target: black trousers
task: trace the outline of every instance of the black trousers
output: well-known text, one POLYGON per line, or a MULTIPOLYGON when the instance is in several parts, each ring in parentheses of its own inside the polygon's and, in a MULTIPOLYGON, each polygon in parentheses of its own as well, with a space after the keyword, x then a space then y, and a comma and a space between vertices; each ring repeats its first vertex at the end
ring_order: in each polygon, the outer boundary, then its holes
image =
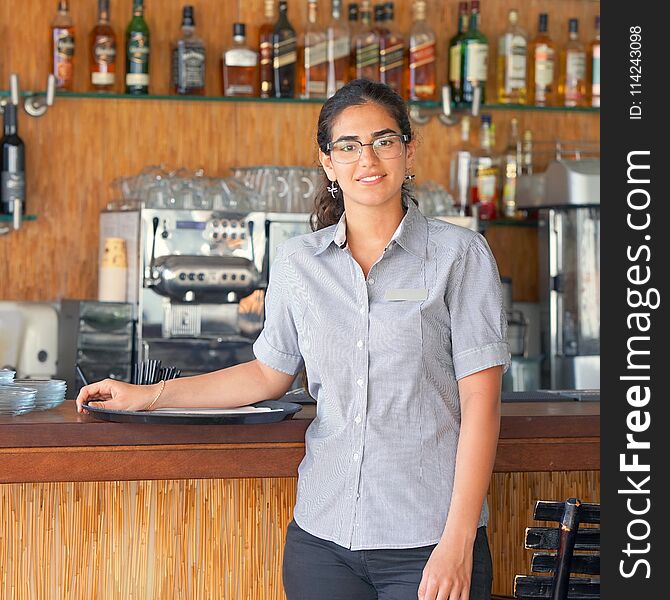
MULTIPOLYGON (((320 539, 302 529, 292 520, 287 531, 283 565, 283 585, 288 600, 417 600, 423 569, 436 545, 405 549, 381 549, 352 551, 327 540, 320 539)), ((473 549, 473 569, 470 593, 470 600, 490 600, 492 577, 492 561, 485 527, 479 527, 473 549)))

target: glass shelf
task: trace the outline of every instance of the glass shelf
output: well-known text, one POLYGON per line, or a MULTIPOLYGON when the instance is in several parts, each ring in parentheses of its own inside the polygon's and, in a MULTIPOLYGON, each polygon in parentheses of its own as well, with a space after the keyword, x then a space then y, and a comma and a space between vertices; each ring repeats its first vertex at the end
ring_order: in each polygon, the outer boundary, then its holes
MULTIPOLYGON (((0 214, 0 222, 12 222, 14 216, 10 215, 4 214, 0 214)), ((35 221, 38 217, 35 215, 22 215, 22 221, 35 221)))
MULTIPOLYGON (((132 95, 123 93, 100 92, 56 92, 57 98, 72 99, 81 98, 107 100, 147 100, 170 101, 205 102, 261 103, 268 104, 323 104, 323 99, 277 98, 239 97, 228 97, 216 95, 212 96, 182 96, 171 94, 132 95)), ((493 103, 482 105, 480 111, 495 110, 528 111, 572 113, 600 113, 600 107, 575 107, 549 106, 545 107, 530 105, 508 104, 500 104, 493 103)), ((440 108, 442 104, 436 101, 415 101, 408 104, 424 108, 440 108)), ((21 96, 26 97, 45 94, 38 91, 22 91, 21 96)), ((0 90, 0 96, 8 96, 9 92, 5 90, 0 90)), ((454 110, 460 110, 466 107, 452 104, 454 110)))

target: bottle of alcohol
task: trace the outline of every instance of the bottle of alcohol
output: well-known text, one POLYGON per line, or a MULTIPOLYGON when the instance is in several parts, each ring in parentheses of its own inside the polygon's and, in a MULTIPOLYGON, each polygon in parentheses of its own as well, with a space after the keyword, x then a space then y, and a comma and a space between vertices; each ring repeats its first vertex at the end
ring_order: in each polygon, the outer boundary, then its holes
POLYGON ((471 194, 473 210, 477 210, 479 220, 491 220, 497 217, 499 168, 498 161, 494 155, 493 144, 491 132, 491 116, 484 113, 481 117, 480 134, 480 147, 475 153, 472 160, 472 169, 471 194))
POLYGON ((527 129, 524 132, 523 137, 521 154, 520 175, 533 175, 533 149, 532 134, 531 130, 527 129))
POLYGON ((273 61, 273 73, 274 93, 276 98, 290 98, 295 96, 295 88, 297 53, 297 45, 296 32, 288 20, 287 9, 287 0, 279 0, 279 16, 272 33, 273 61))
POLYGON ((516 200, 517 178, 520 174, 521 156, 522 147, 519 138, 518 121, 515 117, 510 120, 509 132, 507 144, 502 156, 502 192, 501 199, 503 216, 509 218, 514 218, 516 215, 516 200))
POLYGON ((413 22, 409 35, 409 52, 407 84, 407 93, 410 101, 423 100, 434 100, 436 91, 436 70, 435 66, 436 50, 436 35, 426 21, 426 0, 415 0, 413 7, 413 22))
POLYGON ((114 31, 110 25, 109 8, 109 0, 98 0, 98 22, 92 30, 90 36, 90 82, 93 90, 102 91, 109 91, 113 89, 115 82, 116 58, 116 37, 114 31))
POLYGON ((548 17, 547 13, 540 13, 539 18, 538 34, 531 42, 529 46, 529 82, 528 86, 529 98, 529 103, 538 106, 550 106, 556 104, 556 47, 548 32, 548 17))
POLYGON ((51 25, 51 51, 52 59, 51 71, 55 77, 55 86, 57 90, 65 90, 69 91, 73 90, 74 70, 75 38, 75 29, 69 11, 68 0, 59 0, 56 16, 51 25))
POLYGON ((352 2, 348 4, 348 22, 350 41, 360 32, 359 9, 357 2, 352 2))
POLYGON ((13 103, 8 102, 4 108, 4 135, 0 143, 2 150, 2 169, 0 175, 0 200, 1 212, 7 214, 13 214, 17 209, 21 215, 25 213, 25 154, 24 143, 18 135, 17 118, 17 109, 13 103))
POLYGON ((526 104, 526 94, 528 37, 525 31, 518 24, 518 13, 517 9, 511 9, 508 14, 508 26, 505 32, 500 36, 498 46, 497 77, 498 103, 526 104))
POLYGON ((386 84, 400 95, 404 96, 403 82, 405 74, 404 71, 404 63, 405 45, 403 36, 396 29, 394 23, 394 2, 386 2, 383 6, 383 20, 380 29, 380 81, 386 84))
POLYGON ((569 41, 561 52, 561 69, 559 81, 559 92, 563 105, 568 107, 585 106, 586 102, 586 52, 584 46, 578 39, 578 19, 573 18, 569 20, 569 41))
POLYGON ((461 216, 471 214, 470 207, 470 174, 473 151, 473 148, 470 142, 470 116, 464 115, 461 120, 460 125, 460 142, 454 153, 450 163, 450 182, 451 192, 456 206, 461 216))
POLYGON ((182 95, 203 95, 205 87, 205 66, 206 54, 204 42, 195 34, 194 6, 187 5, 182 8, 182 35, 173 46, 172 53, 172 82, 175 93, 182 95))
POLYGON ((274 96, 273 48, 272 45, 272 35, 274 28, 275 19, 274 10, 274 0, 264 0, 264 9, 265 21, 261 26, 259 31, 260 75, 260 96, 263 98, 269 98, 274 96))
POLYGON ((308 0, 308 21, 299 46, 301 58, 298 62, 301 66, 300 78, 301 86, 301 98, 326 98, 326 93, 328 68, 327 61, 327 53, 326 34, 317 24, 317 0, 308 0))
POLYGON ((225 96, 249 97, 258 96, 259 66, 258 53, 246 45, 245 23, 233 23, 233 45, 223 52, 223 83, 225 96))
POLYGON ((350 48, 350 35, 349 28, 346 23, 342 20, 341 7, 341 0, 332 0, 331 20, 326 30, 327 58, 327 85, 326 96, 330 97, 345 84, 348 79, 350 48))
POLYGON ((126 94, 145 95, 149 93, 150 34, 149 28, 144 18, 143 0, 133 0, 133 15, 126 30, 126 94))
POLYGON ((351 45, 352 49, 351 61, 352 69, 352 79, 367 79, 373 81, 379 81, 380 77, 379 66, 379 36, 374 29, 371 22, 371 9, 369 0, 362 0, 360 7, 360 13, 361 25, 359 31, 352 39, 351 45))
POLYGON ((463 94, 462 103, 467 104, 472 104, 474 97, 475 88, 481 88, 480 103, 485 103, 485 94, 488 64, 488 56, 489 48, 487 38, 479 31, 480 19, 480 7, 479 0, 472 0, 469 27, 463 38, 463 59, 461 65, 461 79, 463 86, 463 94))
POLYGON ((461 103, 463 100, 463 89, 461 77, 461 69, 462 57, 464 48, 463 41, 464 34, 468 27, 468 2, 459 2, 458 9, 458 29, 456 34, 450 39, 449 44, 448 56, 449 64, 449 85, 451 93, 451 98, 454 103, 461 103))
POLYGON ((589 63, 590 67, 589 80, 591 85, 590 90, 591 106, 600 107, 600 15, 595 16, 595 35, 589 46, 589 63))

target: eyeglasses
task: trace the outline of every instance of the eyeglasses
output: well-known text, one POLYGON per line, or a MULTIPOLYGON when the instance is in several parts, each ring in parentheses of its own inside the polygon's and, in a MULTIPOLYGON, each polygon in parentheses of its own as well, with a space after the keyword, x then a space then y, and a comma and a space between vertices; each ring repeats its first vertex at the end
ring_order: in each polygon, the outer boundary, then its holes
POLYGON ((349 164, 358 161, 361 155, 364 146, 372 146, 373 150, 378 158, 385 160, 397 158, 401 156, 403 151, 403 144, 409 142, 409 136, 405 134, 389 134, 379 138, 370 143, 364 144, 355 140, 344 140, 327 143, 327 151, 331 153, 331 158, 336 162, 342 164, 349 164))

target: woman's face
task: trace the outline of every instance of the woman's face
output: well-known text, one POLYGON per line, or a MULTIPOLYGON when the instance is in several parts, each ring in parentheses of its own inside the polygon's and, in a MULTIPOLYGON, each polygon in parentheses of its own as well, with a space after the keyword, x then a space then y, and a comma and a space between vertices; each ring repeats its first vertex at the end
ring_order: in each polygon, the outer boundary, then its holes
MULTIPOLYGON (((375 153, 372 146, 363 146, 359 161, 347 164, 341 164, 331 159, 331 155, 319 152, 321 163, 330 181, 336 180, 343 193, 346 205, 353 203, 368 206, 386 206, 399 201, 406 171, 413 165, 415 144, 413 139, 409 144, 403 146, 403 151, 399 157, 390 159, 380 159, 375 153)), ((401 132, 397 122, 384 108, 374 103, 348 107, 338 116, 333 125, 331 142, 343 139, 359 141, 364 144, 372 143, 377 138, 393 133, 400 134, 401 132)))

